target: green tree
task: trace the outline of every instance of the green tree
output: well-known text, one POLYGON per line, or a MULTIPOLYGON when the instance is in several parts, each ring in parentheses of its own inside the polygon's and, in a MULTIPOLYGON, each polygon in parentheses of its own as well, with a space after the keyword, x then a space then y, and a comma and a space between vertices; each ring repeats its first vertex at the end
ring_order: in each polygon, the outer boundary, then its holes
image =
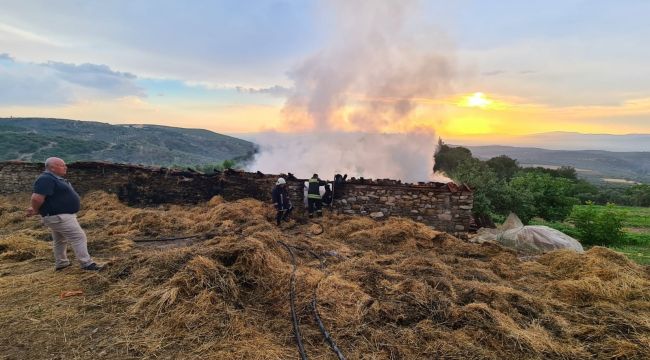
POLYGON ((513 178, 510 184, 515 192, 522 194, 526 201, 531 201, 525 206, 533 214, 518 214, 524 223, 528 222, 532 216, 538 216, 550 221, 559 221, 563 220, 568 216, 572 209, 573 205, 578 203, 578 200, 571 196, 571 192, 573 184, 570 180, 562 177, 553 177, 547 173, 539 172, 525 172, 519 174, 513 178))
POLYGON ((505 180, 499 179, 495 172, 486 163, 475 158, 470 158, 461 162, 456 168, 451 171, 450 175, 454 180, 468 185, 473 191, 473 195, 474 203, 473 212, 478 215, 486 215, 492 218, 496 215, 506 215, 511 211, 517 199, 505 180))
POLYGON ((644 207, 650 206, 650 184, 637 184, 639 185, 634 185, 630 187, 625 190, 625 195, 629 196, 631 204, 629 205, 640 206, 646 206, 644 207))
POLYGON ((597 187, 585 180, 578 179, 573 182, 573 187, 571 191, 572 196, 578 199, 579 203, 585 203, 588 201, 596 201, 598 197, 599 193, 599 189, 597 187))
POLYGON ((620 243, 624 237, 622 230, 625 213, 615 210, 615 205, 611 204, 607 204, 603 210, 598 209, 592 202, 588 202, 586 206, 575 206, 568 219, 573 223, 578 233, 578 237, 584 245, 610 245, 620 243))
POLYGON ((224 160, 222 164, 222 168, 225 169, 232 169, 236 167, 237 163, 233 160, 224 160))
POLYGON ((481 215, 489 215, 492 210, 492 204, 488 195, 489 189, 493 187, 498 180, 496 174, 480 160, 471 157, 462 161, 448 173, 455 181, 466 184, 473 190, 473 197, 474 201, 473 208, 474 213, 481 215))
POLYGON ((553 176, 553 173, 557 176, 572 180, 577 180, 577 173, 574 167, 568 166, 561 166, 561 167, 555 170, 551 173, 553 176))
POLYGON ((472 158, 472 154, 469 149, 462 147, 451 147, 443 143, 440 138, 438 148, 435 155, 435 164, 433 170, 436 171, 443 171, 448 174, 454 170, 461 162, 472 158))
POLYGON ((517 161, 505 155, 499 155, 501 156, 494 157, 486 161, 487 166, 491 168, 495 172, 499 179, 509 181, 515 174, 519 169, 517 161))

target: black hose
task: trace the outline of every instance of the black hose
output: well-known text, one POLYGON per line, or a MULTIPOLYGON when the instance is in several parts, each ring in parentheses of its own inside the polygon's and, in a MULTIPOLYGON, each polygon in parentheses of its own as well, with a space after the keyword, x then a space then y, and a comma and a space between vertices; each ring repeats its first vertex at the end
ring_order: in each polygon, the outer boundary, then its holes
POLYGON ((329 345, 332 350, 337 356, 339 360, 345 360, 344 356, 332 338, 330 334, 325 327, 319 315, 317 308, 317 300, 316 293, 314 290, 314 296, 311 304, 312 306, 312 310, 315 319, 323 336, 329 345))
POLYGON ((309 253, 315 258, 319 260, 321 269, 324 269, 325 265, 324 263, 325 263, 324 259, 318 254, 312 250, 307 248, 295 245, 291 245, 285 244, 285 245, 298 250, 304 251, 309 253))
POLYGON ((186 236, 180 237, 160 238, 140 239, 136 239, 132 241, 136 242, 147 242, 166 241, 181 240, 195 238, 203 236, 205 234, 200 234, 196 235, 186 236))
MULTIPOLYGON (((327 330, 324 324, 321 319, 317 309, 317 294, 315 289, 313 296, 311 304, 314 317, 324 338, 329 345, 332 350, 337 356, 339 360, 345 360, 344 356, 327 330)), ((293 248, 310 253, 311 255, 319 260, 321 269, 325 269, 324 259, 318 254, 311 249, 295 245, 284 244, 285 246, 293 248)))
POLYGON ((289 253, 291 257, 293 267, 290 282, 290 299, 291 313, 294 333, 299 352, 302 360, 307 360, 307 356, 302 342, 302 337, 300 332, 298 320, 295 308, 295 273, 297 268, 294 254, 290 246, 281 241, 279 243, 284 246, 289 253))
POLYGON ((199 238, 207 239, 216 235, 216 233, 210 232, 205 232, 207 233, 202 233, 193 235, 189 235, 177 237, 157 238, 139 239, 135 239, 132 241, 137 242, 146 242, 167 241, 182 240, 186 239, 199 238))

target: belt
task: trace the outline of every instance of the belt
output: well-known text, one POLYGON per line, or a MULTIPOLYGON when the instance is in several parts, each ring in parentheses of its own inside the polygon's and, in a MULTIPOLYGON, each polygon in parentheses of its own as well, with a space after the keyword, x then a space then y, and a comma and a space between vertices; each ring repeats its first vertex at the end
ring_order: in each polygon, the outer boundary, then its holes
POLYGON ((74 215, 75 214, 67 213, 45 213, 47 214, 42 214, 42 216, 46 217, 50 216, 54 216, 64 214, 74 215))

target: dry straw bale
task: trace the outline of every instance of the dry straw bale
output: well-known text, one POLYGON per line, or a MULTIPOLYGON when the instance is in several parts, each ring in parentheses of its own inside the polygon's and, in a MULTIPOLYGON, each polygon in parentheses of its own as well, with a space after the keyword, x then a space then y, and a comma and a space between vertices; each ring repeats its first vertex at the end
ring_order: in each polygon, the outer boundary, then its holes
POLYGON ((0 239, 0 259, 5 260, 9 260, 22 261, 38 257, 49 255, 51 251, 47 243, 26 235, 18 233, 19 234, 13 234, 2 236, 0 239))
POLYGON ((292 269, 291 258, 279 241, 292 245, 298 266, 296 288, 297 310, 307 352, 313 358, 332 358, 312 318, 310 303, 315 294, 321 318, 348 359, 401 359, 432 358, 467 359, 531 359, 650 358, 650 271, 605 248, 592 248, 583 255, 561 250, 537 257, 523 259, 516 253, 494 244, 470 244, 407 219, 372 220, 368 218, 330 215, 318 220, 325 232, 315 235, 308 222, 283 230, 274 226, 274 209, 252 198, 228 203, 218 196, 199 205, 132 208, 119 203, 114 195, 98 192, 86 194, 80 220, 89 234, 89 245, 98 259, 111 259, 106 271, 89 275, 76 269, 53 273, 50 261, 16 261, 4 254, 22 249, 36 257, 51 256, 42 225, 19 216, 25 196, 12 198, 10 204, 0 203, 0 221, 8 225, 0 229, 0 290, 4 303, 19 310, 0 308, 0 335, 31 346, 5 344, 1 351, 17 358, 52 358, 45 349, 66 348, 66 341, 77 340, 79 358, 105 350, 106 358, 209 358, 272 359, 297 357, 289 314, 289 280, 292 269), (174 247, 134 245, 130 240, 144 236, 163 237, 200 234, 206 235, 174 247), (82 288, 87 296, 66 300, 67 308, 55 302, 61 289, 82 288), (83 319, 49 327, 66 315, 84 313, 83 319), (83 335, 101 327, 91 338, 83 335), (36 321, 25 320, 26 313, 36 321))

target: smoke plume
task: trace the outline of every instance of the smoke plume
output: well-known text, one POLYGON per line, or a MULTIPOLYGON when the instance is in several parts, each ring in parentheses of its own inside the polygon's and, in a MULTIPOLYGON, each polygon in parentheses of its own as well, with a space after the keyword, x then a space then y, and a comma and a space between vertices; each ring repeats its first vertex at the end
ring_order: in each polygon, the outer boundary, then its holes
POLYGON ((325 2, 332 17, 328 18, 332 36, 327 46, 300 63, 288 73, 294 84, 283 110, 286 121, 281 131, 295 132, 291 135, 264 134, 255 138, 262 150, 252 167, 270 172, 305 169, 304 174, 318 171, 322 175, 346 172, 353 176, 398 178, 408 181, 425 181, 430 179, 436 142, 434 131, 418 113, 419 101, 423 99, 434 99, 447 91, 453 74, 452 62, 442 49, 443 38, 418 18, 418 1, 342 1, 325 2))

